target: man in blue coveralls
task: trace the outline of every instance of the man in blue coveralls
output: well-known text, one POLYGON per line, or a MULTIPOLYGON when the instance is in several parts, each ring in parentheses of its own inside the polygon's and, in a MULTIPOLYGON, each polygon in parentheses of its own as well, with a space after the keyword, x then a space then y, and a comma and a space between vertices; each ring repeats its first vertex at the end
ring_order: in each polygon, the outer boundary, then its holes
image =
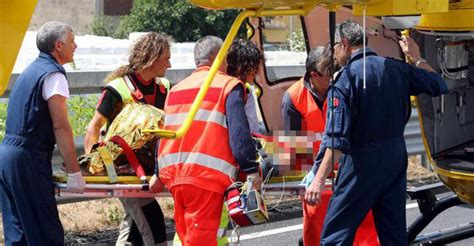
POLYGON ((305 198, 309 204, 319 204, 326 178, 332 168, 332 160, 339 161, 339 171, 334 190, 325 219, 321 239, 321 245, 352 245, 356 229, 371 208, 372 209, 377 231, 381 245, 407 245, 405 206, 407 155, 403 132, 411 111, 409 96, 425 93, 434 97, 447 92, 447 84, 421 57, 418 46, 411 38, 405 37, 400 42, 400 46, 407 57, 412 61, 411 65, 403 62, 378 56, 369 48, 365 49, 366 61, 366 79, 364 87, 363 74, 363 28, 353 21, 347 21, 336 26, 335 47, 335 57, 340 65, 344 65, 338 79, 328 93, 328 106, 331 107, 327 116, 327 124, 320 151, 312 171, 317 175, 306 192, 305 198))
POLYGON ((53 149, 56 142, 64 161, 66 170, 68 174, 67 187, 71 192, 82 192, 85 184, 78 165, 73 138, 73 133, 68 118, 66 99, 69 97, 68 83, 63 64, 72 62, 76 45, 72 28, 64 23, 56 22, 48 22, 42 26, 38 32, 36 40, 37 46, 40 51, 38 58, 29 65, 19 77, 13 87, 9 100, 6 123, 6 135, 0 147, 0 197, 2 204, 2 211, 5 241, 5 245, 64 245, 64 233, 59 217, 54 192, 51 161, 53 149))

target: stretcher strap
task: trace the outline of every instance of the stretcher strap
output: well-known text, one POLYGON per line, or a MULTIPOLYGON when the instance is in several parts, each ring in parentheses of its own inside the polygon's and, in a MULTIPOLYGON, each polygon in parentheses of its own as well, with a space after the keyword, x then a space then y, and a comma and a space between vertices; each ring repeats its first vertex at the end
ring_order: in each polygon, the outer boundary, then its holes
POLYGON ((132 149, 126 142, 123 138, 117 135, 113 136, 110 140, 121 147, 129 163, 132 167, 136 174, 142 181, 147 179, 146 178, 145 172, 143 168, 140 164, 137 157, 136 156, 132 149))
POLYGON ((106 168, 107 174, 109 178, 109 183, 116 183, 118 180, 117 174, 114 167, 112 157, 110 153, 106 147, 98 147, 97 150, 106 168))

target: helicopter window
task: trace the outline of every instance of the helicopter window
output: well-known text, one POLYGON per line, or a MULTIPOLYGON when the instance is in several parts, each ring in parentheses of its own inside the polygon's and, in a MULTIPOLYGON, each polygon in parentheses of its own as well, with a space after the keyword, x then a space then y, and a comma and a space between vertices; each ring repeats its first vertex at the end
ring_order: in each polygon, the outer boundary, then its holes
POLYGON ((305 70, 304 66, 307 54, 307 47, 303 30, 300 16, 273 16, 271 17, 262 17, 260 26, 262 45, 265 55, 265 69, 268 83, 273 85, 281 82, 298 78, 304 75, 305 70))

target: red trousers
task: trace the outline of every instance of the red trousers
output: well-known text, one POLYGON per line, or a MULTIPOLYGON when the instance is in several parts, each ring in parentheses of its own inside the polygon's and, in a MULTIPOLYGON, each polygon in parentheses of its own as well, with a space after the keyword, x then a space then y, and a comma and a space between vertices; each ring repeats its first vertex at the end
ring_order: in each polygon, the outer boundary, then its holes
MULTIPOLYGON (((327 209, 332 192, 331 190, 325 190, 322 195, 321 200, 322 200, 320 206, 311 206, 307 204, 303 200, 303 235, 304 245, 307 246, 320 245, 320 238, 327 209)), ((380 245, 378 241, 377 234, 371 210, 359 227, 356 233, 353 245, 366 246, 376 246, 380 245)))
POLYGON ((193 245, 200 246, 204 245, 215 246, 217 245, 217 241, 216 237, 220 222, 224 198, 223 194, 217 193, 202 189, 192 185, 177 185, 170 190, 174 200, 174 218, 176 225, 176 230, 183 246, 188 246, 193 245))

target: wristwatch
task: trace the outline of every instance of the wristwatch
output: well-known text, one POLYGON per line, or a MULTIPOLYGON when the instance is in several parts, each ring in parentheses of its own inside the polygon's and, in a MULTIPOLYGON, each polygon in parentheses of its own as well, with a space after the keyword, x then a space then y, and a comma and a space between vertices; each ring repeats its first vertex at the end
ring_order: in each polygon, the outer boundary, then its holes
POLYGON ((423 58, 418 59, 415 63, 415 66, 418 67, 420 67, 418 66, 422 63, 427 63, 427 60, 423 58))

